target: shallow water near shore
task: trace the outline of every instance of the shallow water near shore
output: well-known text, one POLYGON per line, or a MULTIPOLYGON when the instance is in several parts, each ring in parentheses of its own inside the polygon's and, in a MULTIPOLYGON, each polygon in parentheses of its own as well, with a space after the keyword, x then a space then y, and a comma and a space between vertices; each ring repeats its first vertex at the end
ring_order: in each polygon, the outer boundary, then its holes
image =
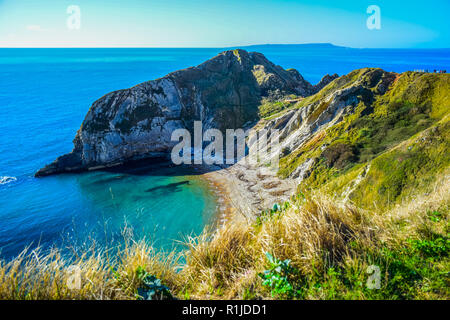
POLYGON ((187 235, 199 234, 205 225, 214 223, 216 208, 216 197, 209 191, 206 183, 190 169, 178 167, 174 168, 152 168, 151 173, 139 171, 107 172, 99 171, 74 175, 62 175, 40 179, 24 177, 4 187, 0 193, 0 201, 7 204, 6 208, 16 208, 16 213, 11 210, 3 211, 0 233, 0 244, 3 258, 11 257, 21 251, 26 243, 34 247, 39 244, 45 247, 53 245, 60 247, 87 248, 96 241, 96 245, 115 246, 131 235, 135 239, 145 238, 157 247, 170 250, 175 246, 174 240, 181 240, 187 235), (18 195, 7 199, 7 193, 18 195))
MULTIPOLYGON (((122 237, 120 231, 126 226, 132 229, 137 238, 144 236, 158 247, 171 248, 176 241, 190 234, 199 234, 205 225, 214 222, 218 202, 206 183, 199 176, 185 168, 160 168, 106 172, 102 171, 79 174, 68 174, 37 179, 32 176, 40 168, 72 149, 72 140, 92 102, 111 91, 133 86, 141 82, 161 77, 170 72, 198 64, 225 50, 218 48, 200 49, 0 49, 0 107, 2 118, 0 125, 0 257, 7 259, 18 254, 28 245, 61 246, 70 245, 81 246, 91 238, 104 244, 120 243, 122 237)), ((261 51, 270 60, 285 68, 297 68, 307 80, 316 84, 325 73, 343 74, 362 67, 379 67, 398 72, 417 69, 450 69, 450 50, 403 50, 327 48, 271 47, 251 47, 249 51, 261 51)))

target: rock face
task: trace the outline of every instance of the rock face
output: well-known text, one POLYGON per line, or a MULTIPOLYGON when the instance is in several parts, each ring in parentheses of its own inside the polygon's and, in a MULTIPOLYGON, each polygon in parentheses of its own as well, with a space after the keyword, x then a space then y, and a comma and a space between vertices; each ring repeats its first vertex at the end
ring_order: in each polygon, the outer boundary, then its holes
MULTIPOLYGON (((435 182, 448 176, 450 161, 450 75, 419 72, 405 72, 400 74, 376 68, 363 68, 352 72, 337 79, 325 86, 316 94, 296 102, 288 108, 262 120, 255 126, 256 130, 278 129, 280 133, 278 177, 296 181, 299 190, 306 191, 322 192, 340 200, 349 201, 362 208, 373 209, 388 208, 394 204, 400 204, 403 200, 431 192, 435 182)), ((268 159, 261 158, 260 163, 268 163, 268 159)))
POLYGON ((327 74, 321 79, 319 83, 314 86, 313 87, 313 92, 316 93, 320 91, 321 90, 332 81, 337 78, 339 77, 338 74, 329 75, 327 74))
POLYGON ((176 142, 171 141, 171 135, 174 130, 184 128, 192 132, 194 121, 202 121, 203 129, 216 128, 220 130, 241 128, 247 123, 258 120, 258 107, 263 98, 273 98, 293 94, 304 97, 312 95, 338 76, 325 76, 317 86, 310 85, 295 69, 286 70, 268 61, 262 54, 254 52, 249 53, 243 50, 235 50, 224 52, 198 66, 174 72, 162 78, 140 84, 134 87, 109 93, 93 103, 74 139, 74 147, 72 152, 62 156, 37 172, 36 177, 66 172, 73 172, 112 166, 136 159, 167 156, 176 142))
MULTIPOLYGON (((304 101, 302 106, 288 112, 278 117, 265 122, 262 128, 266 130, 276 129, 280 130, 280 150, 287 149, 292 153, 300 149, 312 141, 317 134, 335 126, 342 122, 346 116, 355 114, 356 107, 360 104, 369 103, 379 96, 385 94, 389 87, 396 78, 396 74, 387 72, 380 69, 366 69, 368 70, 354 71, 361 73, 355 80, 349 81, 347 76, 341 77, 333 83, 337 87, 324 90, 318 93, 319 97, 313 96, 312 102, 304 101)), ((317 162, 318 158, 307 158, 296 167, 288 176, 297 179, 299 183, 310 174, 310 171, 317 162)), ((328 84, 330 79, 334 80, 334 76, 325 76, 315 87, 323 89, 328 84)), ((327 146, 323 144, 322 148, 325 149, 327 146)), ((366 110, 370 109, 369 105, 366 110)))

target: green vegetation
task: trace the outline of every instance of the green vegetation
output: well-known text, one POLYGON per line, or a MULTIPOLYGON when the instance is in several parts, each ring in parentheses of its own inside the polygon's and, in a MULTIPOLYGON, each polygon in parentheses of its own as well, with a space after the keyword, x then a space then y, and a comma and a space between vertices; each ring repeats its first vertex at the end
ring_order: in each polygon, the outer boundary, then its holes
POLYGON ((364 211, 348 205, 344 206, 317 194, 299 194, 282 206, 277 205, 258 222, 243 220, 230 220, 213 232, 206 231, 198 237, 186 239, 186 250, 178 255, 157 253, 144 242, 133 243, 120 251, 116 258, 112 259, 107 250, 99 252, 93 251, 77 259, 67 260, 53 250, 49 255, 38 251, 23 255, 8 263, 0 264, 0 299, 169 299, 173 297, 180 299, 415 299, 449 299, 449 254, 450 246, 448 217, 450 205, 450 190, 448 181, 444 180, 434 186, 433 192, 387 212, 364 211), (68 282, 72 274, 67 272, 67 265, 79 267, 81 280, 79 289, 69 289, 68 282), (378 282, 379 287, 369 285, 378 282))
POLYGON ((285 156, 280 161, 279 177, 286 178, 300 165, 310 159, 315 160, 308 176, 301 182, 300 189, 320 189, 333 196, 346 194, 350 189, 350 198, 356 205, 366 208, 387 208, 420 192, 426 192, 427 188, 450 164, 449 120, 448 115, 450 108, 450 76, 445 74, 431 74, 407 72, 397 77, 388 89, 386 80, 392 79, 393 74, 386 73, 379 69, 361 69, 335 80, 317 94, 302 101, 299 106, 311 104, 315 106, 308 119, 312 121, 326 109, 329 103, 324 98, 337 89, 342 89, 358 83, 363 84, 363 88, 356 92, 357 102, 353 113, 347 116, 339 123, 323 131, 319 132, 304 145, 285 156), (359 177, 362 181, 354 182, 359 177), (370 169, 365 173, 365 168, 370 169))
POLYGON ((271 288, 271 294, 273 297, 290 298, 294 297, 296 293, 292 285, 289 280, 297 270, 291 267, 289 259, 282 261, 273 256, 267 252, 266 255, 269 265, 269 269, 257 275, 263 279, 262 285, 271 288))
POLYGON ((241 62, 241 58, 242 59, 240 55, 240 53, 238 49, 234 49, 236 50, 233 50, 233 54, 237 57, 238 61, 241 62))
POLYGON ((365 177, 361 182, 354 190, 351 199, 365 207, 369 207, 375 203, 381 207, 385 207, 397 202, 397 200, 405 199, 419 192, 430 192, 429 188, 437 177, 445 172, 450 163, 450 142, 448 138, 450 135, 450 122, 444 122, 425 131, 402 144, 378 157, 371 162, 371 166, 365 177))
POLYGON ((171 299, 173 298, 170 292, 170 289, 166 286, 161 284, 161 280, 156 278, 155 276, 150 274, 146 271, 144 267, 140 266, 136 269, 137 279, 142 283, 138 288, 138 299, 149 300, 156 300, 171 299))
POLYGON ((283 111, 294 108, 295 103, 290 100, 282 101, 272 101, 264 100, 260 106, 259 107, 259 117, 265 119, 269 119, 273 116, 278 114, 283 111))
POLYGON ((317 93, 304 99, 298 104, 298 108, 306 106, 311 104, 315 105, 320 103, 328 96, 337 90, 344 89, 355 83, 355 82, 359 80, 362 82, 367 83, 367 78, 372 78, 374 73, 382 73, 382 69, 373 69, 366 68, 353 71, 347 75, 342 76, 334 80, 317 93))

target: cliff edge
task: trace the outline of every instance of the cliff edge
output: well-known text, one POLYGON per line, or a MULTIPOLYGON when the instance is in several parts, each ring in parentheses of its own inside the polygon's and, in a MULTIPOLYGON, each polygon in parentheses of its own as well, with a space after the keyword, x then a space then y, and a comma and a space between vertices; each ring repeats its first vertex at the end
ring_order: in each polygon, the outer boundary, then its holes
POLYGON ((313 86, 302 77, 298 71, 293 69, 285 70, 269 61, 260 53, 241 50, 232 50, 223 52, 198 66, 176 71, 158 79, 142 83, 131 88, 109 93, 93 103, 74 139, 74 147, 71 153, 59 157, 52 163, 39 170, 35 175, 40 177, 58 173, 91 170, 123 164, 128 161, 144 158, 166 157, 175 143, 171 139, 172 132, 177 129, 184 128, 192 131, 194 121, 202 121, 203 129, 216 128, 220 130, 242 128, 244 125, 259 120, 258 109, 263 99, 276 100, 288 95, 306 97, 315 93, 338 76, 325 76, 317 86, 313 86))

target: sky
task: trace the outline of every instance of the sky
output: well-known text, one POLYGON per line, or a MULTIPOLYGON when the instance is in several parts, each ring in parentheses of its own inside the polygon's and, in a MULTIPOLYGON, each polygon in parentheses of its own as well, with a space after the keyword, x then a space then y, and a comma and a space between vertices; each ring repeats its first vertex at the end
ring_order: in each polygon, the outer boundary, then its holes
POLYGON ((369 0, 338 0, 224 0, 25 0, 0 0, 0 47, 223 47, 268 44, 332 43, 336 45, 360 48, 450 48, 450 0, 369 0), (374 12, 366 13, 370 5, 377 5, 380 11, 380 29, 369 29, 366 22, 374 12), (75 6, 75 11, 67 10, 75 6))

